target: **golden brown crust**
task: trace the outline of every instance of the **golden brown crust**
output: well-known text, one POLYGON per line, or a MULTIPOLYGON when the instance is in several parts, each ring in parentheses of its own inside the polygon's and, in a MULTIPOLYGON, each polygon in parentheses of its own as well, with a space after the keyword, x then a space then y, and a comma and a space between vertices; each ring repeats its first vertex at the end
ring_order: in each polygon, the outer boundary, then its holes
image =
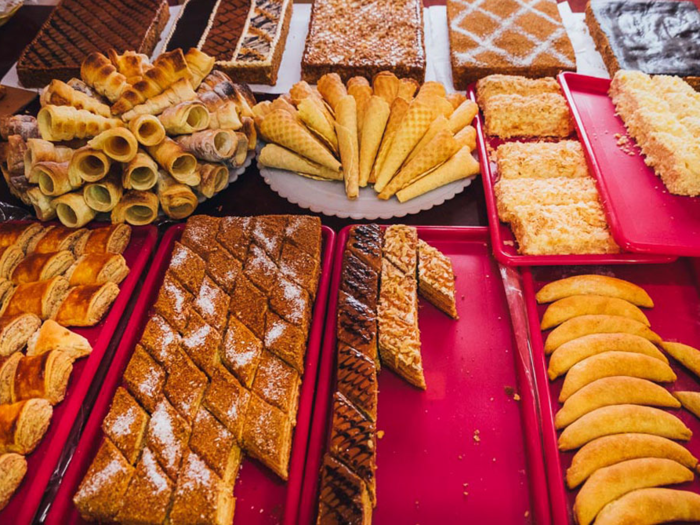
POLYGON ((186 422, 191 425, 202 401, 208 383, 206 375, 200 370, 184 352, 180 351, 175 354, 173 361, 163 389, 165 394, 172 405, 186 422))
POLYGON ((4 316, 9 316, 21 313, 32 313, 45 320, 51 318, 57 310, 67 294, 68 290, 68 281, 62 277, 58 276, 51 279, 43 281, 23 284, 16 287, 11 295, 5 302, 4 309, 0 314, 4 316))
POLYGON ((119 254, 106 253, 104 254, 89 254, 79 257, 68 270, 66 273, 66 277, 69 281, 70 286, 91 285, 98 285, 110 282, 114 283, 118 285, 126 278, 130 271, 123 256, 119 254))
POLYGON ((206 263, 199 255, 179 242, 175 242, 169 266, 169 270, 180 282, 186 288, 193 294, 198 292, 204 278, 206 263))
POLYGON ((90 230, 90 234, 87 238, 82 253, 76 253, 77 256, 84 254, 114 253, 123 254, 129 243, 131 236, 131 226, 124 224, 114 224, 109 226, 100 227, 90 230))
POLYGON ((52 253, 34 253, 26 256, 14 269, 11 274, 11 280, 17 285, 47 280, 53 277, 63 275, 73 263, 74 259, 70 251, 65 250, 52 253))
POLYGON ((66 326, 93 326, 99 323, 116 299, 119 293, 119 286, 112 282, 99 285, 76 286, 70 289, 55 314, 55 320, 60 324, 66 326))
POLYGON ((233 433, 238 442, 242 444, 242 436, 243 426, 250 398, 250 392, 246 389, 224 368, 220 366, 216 369, 204 398, 204 406, 233 433))
POLYGON ((199 455, 212 470, 228 485, 232 485, 235 480, 242 458, 241 451, 237 443, 236 437, 206 409, 202 407, 198 412, 193 424, 193 429, 189 444, 192 451, 199 455))
POLYGON ((455 278, 451 260, 438 250, 421 240, 418 244, 418 280, 419 293, 439 309, 454 319, 458 319, 455 296, 455 278))
POLYGON ((35 222, 26 223, 12 222, 6 222, 0 225, 0 248, 5 248, 9 246, 16 245, 25 253, 29 243, 33 237, 39 234, 43 230, 43 226, 35 222))
POLYGON ((12 496, 22 482, 27 470, 27 462, 23 455, 12 453, 0 455, 0 471, 3 475, 0 479, 0 511, 9 503, 12 496))
POLYGON ((253 457, 260 461, 284 480, 288 480, 288 469, 291 450, 292 432, 292 423, 288 416, 281 410, 267 403, 257 395, 252 394, 248 407, 242 437, 244 449, 253 457))
POLYGON ((137 345, 123 375, 123 380, 129 391, 149 413, 154 411, 158 402, 162 397, 162 392, 165 381, 165 372, 141 346, 137 345))
POLYGON ((220 356, 223 363, 238 379, 247 389, 252 388, 253 381, 263 350, 263 343, 241 322, 233 316, 229 318, 228 325, 221 347, 220 356))
POLYGON ((42 398, 48 400, 53 406, 63 400, 72 369, 72 359, 70 355, 59 350, 54 350, 37 356, 25 356, 19 361, 16 369, 13 390, 13 402, 35 398, 42 398))
POLYGON ((39 330, 41 326, 41 321, 35 314, 19 314, 12 316, 6 316, 0 317, 0 356, 8 356, 22 349, 27 343, 35 332, 39 330))
POLYGON ((148 415, 133 397, 123 387, 119 387, 115 393, 110 409, 102 424, 102 429, 105 434, 123 454, 129 463, 133 465, 136 461, 144 444, 146 431, 149 419, 148 415))
POLYGON ((89 235, 89 230, 82 228, 76 230, 62 226, 47 226, 42 235, 35 236, 27 246, 27 253, 52 253, 64 250, 68 250, 72 251, 76 244, 83 245, 82 238, 89 235))
POLYGON ((14 452, 24 455, 31 453, 38 445, 49 427, 52 414, 52 408, 48 400, 35 398, 12 404, 0 404, 0 454, 14 452))

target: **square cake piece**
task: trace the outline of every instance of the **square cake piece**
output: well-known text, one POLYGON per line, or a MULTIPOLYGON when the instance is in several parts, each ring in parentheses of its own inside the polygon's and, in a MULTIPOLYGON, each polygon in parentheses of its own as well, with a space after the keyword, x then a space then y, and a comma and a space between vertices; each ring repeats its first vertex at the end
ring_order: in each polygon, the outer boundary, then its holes
POLYGON ((447 0, 447 11, 452 69, 455 88, 463 90, 478 79, 493 74, 521 75, 533 78, 556 75, 561 71, 576 69, 574 51, 563 24, 555 0, 447 0))
POLYGON ((372 517, 372 503, 367 486, 363 480, 351 470, 326 453, 321 470, 321 479, 319 493, 319 500, 318 523, 343 523, 366 524, 371 523, 372 517))
POLYGON ((421 0, 376 0, 369 5, 363 0, 314 0, 306 45, 302 61, 302 79, 315 84, 324 74, 335 72, 345 81, 354 76, 363 76, 370 79, 380 71, 391 70, 399 77, 411 77, 422 83, 425 77, 426 58, 423 23, 423 5, 421 0))
POLYGON ((517 137, 554 137, 565 138, 573 133, 574 128, 568 105, 565 98, 560 94, 552 93, 541 93, 543 94, 524 96, 511 94, 494 96, 481 106, 485 122, 484 126, 486 134, 506 139, 517 137))
POLYGON ((419 239, 418 248, 418 281, 419 293, 439 309, 454 319, 458 319, 455 296, 455 278, 451 260, 440 251, 419 239))

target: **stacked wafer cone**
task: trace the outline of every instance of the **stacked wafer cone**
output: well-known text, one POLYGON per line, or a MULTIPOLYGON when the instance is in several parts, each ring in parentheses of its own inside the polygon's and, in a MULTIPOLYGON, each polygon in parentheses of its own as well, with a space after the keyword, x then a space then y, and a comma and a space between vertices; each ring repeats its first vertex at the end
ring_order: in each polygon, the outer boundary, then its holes
POLYGON ((289 93, 272 102, 262 102, 253 108, 260 136, 268 142, 259 158, 259 163, 264 166, 292 171, 310 178, 344 181, 348 199, 357 199, 361 188, 372 184, 380 199, 389 199, 396 196, 402 203, 451 182, 479 174, 479 165, 471 153, 476 147, 476 131, 470 124, 478 111, 477 105, 460 93, 447 94, 443 85, 437 82, 427 82, 422 85, 411 79, 400 79, 390 72, 379 72, 371 81, 363 77, 353 77, 345 85, 337 74, 328 74, 319 79, 317 88, 301 82, 294 85, 289 93))

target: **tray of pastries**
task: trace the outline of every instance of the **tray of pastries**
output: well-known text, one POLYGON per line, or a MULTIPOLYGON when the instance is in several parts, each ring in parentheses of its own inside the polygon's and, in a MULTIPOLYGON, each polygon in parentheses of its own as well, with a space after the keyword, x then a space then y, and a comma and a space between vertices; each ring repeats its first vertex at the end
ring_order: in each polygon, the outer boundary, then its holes
POLYGON ((84 409, 85 397, 126 307, 156 243, 157 233, 153 226, 133 228, 127 225, 105 225, 93 224, 91 228, 69 229, 57 224, 41 224, 29 220, 0 223, 0 436, 0 462, 3 474, 0 490, 0 521, 27 523, 32 521, 59 462, 74 424, 84 409))
POLYGON ((316 218, 307 216, 212 217, 199 215, 169 229, 159 249, 135 310, 46 522, 60 524, 100 520, 119 523, 265 523, 281 521, 295 523, 314 392, 333 247, 333 233, 316 218))
POLYGON ((700 522, 700 483, 695 477, 700 449, 700 328, 696 315, 700 302, 697 260, 683 258, 669 264, 598 266, 593 273, 582 267, 525 268, 523 283, 541 412, 548 482, 554 523, 594 524, 700 522))
POLYGON ((498 267, 489 250, 487 228, 456 228, 367 225, 347 227, 339 233, 327 325, 298 523, 384 523, 461 522, 465 516, 478 523, 549 523, 550 514, 533 390, 524 363, 527 349, 516 345, 498 267), (509 505, 498 504, 503 493, 509 494, 509 505))

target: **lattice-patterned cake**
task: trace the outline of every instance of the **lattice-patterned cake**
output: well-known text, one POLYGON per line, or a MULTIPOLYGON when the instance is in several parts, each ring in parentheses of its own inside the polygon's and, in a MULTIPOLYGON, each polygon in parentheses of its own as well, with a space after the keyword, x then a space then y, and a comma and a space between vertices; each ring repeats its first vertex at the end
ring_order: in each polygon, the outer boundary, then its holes
POLYGON ((520 75, 533 78, 556 75, 563 70, 576 70, 573 48, 567 35, 554 0, 447 0, 447 10, 454 84, 456 88, 463 89, 480 78, 493 74, 520 75))

